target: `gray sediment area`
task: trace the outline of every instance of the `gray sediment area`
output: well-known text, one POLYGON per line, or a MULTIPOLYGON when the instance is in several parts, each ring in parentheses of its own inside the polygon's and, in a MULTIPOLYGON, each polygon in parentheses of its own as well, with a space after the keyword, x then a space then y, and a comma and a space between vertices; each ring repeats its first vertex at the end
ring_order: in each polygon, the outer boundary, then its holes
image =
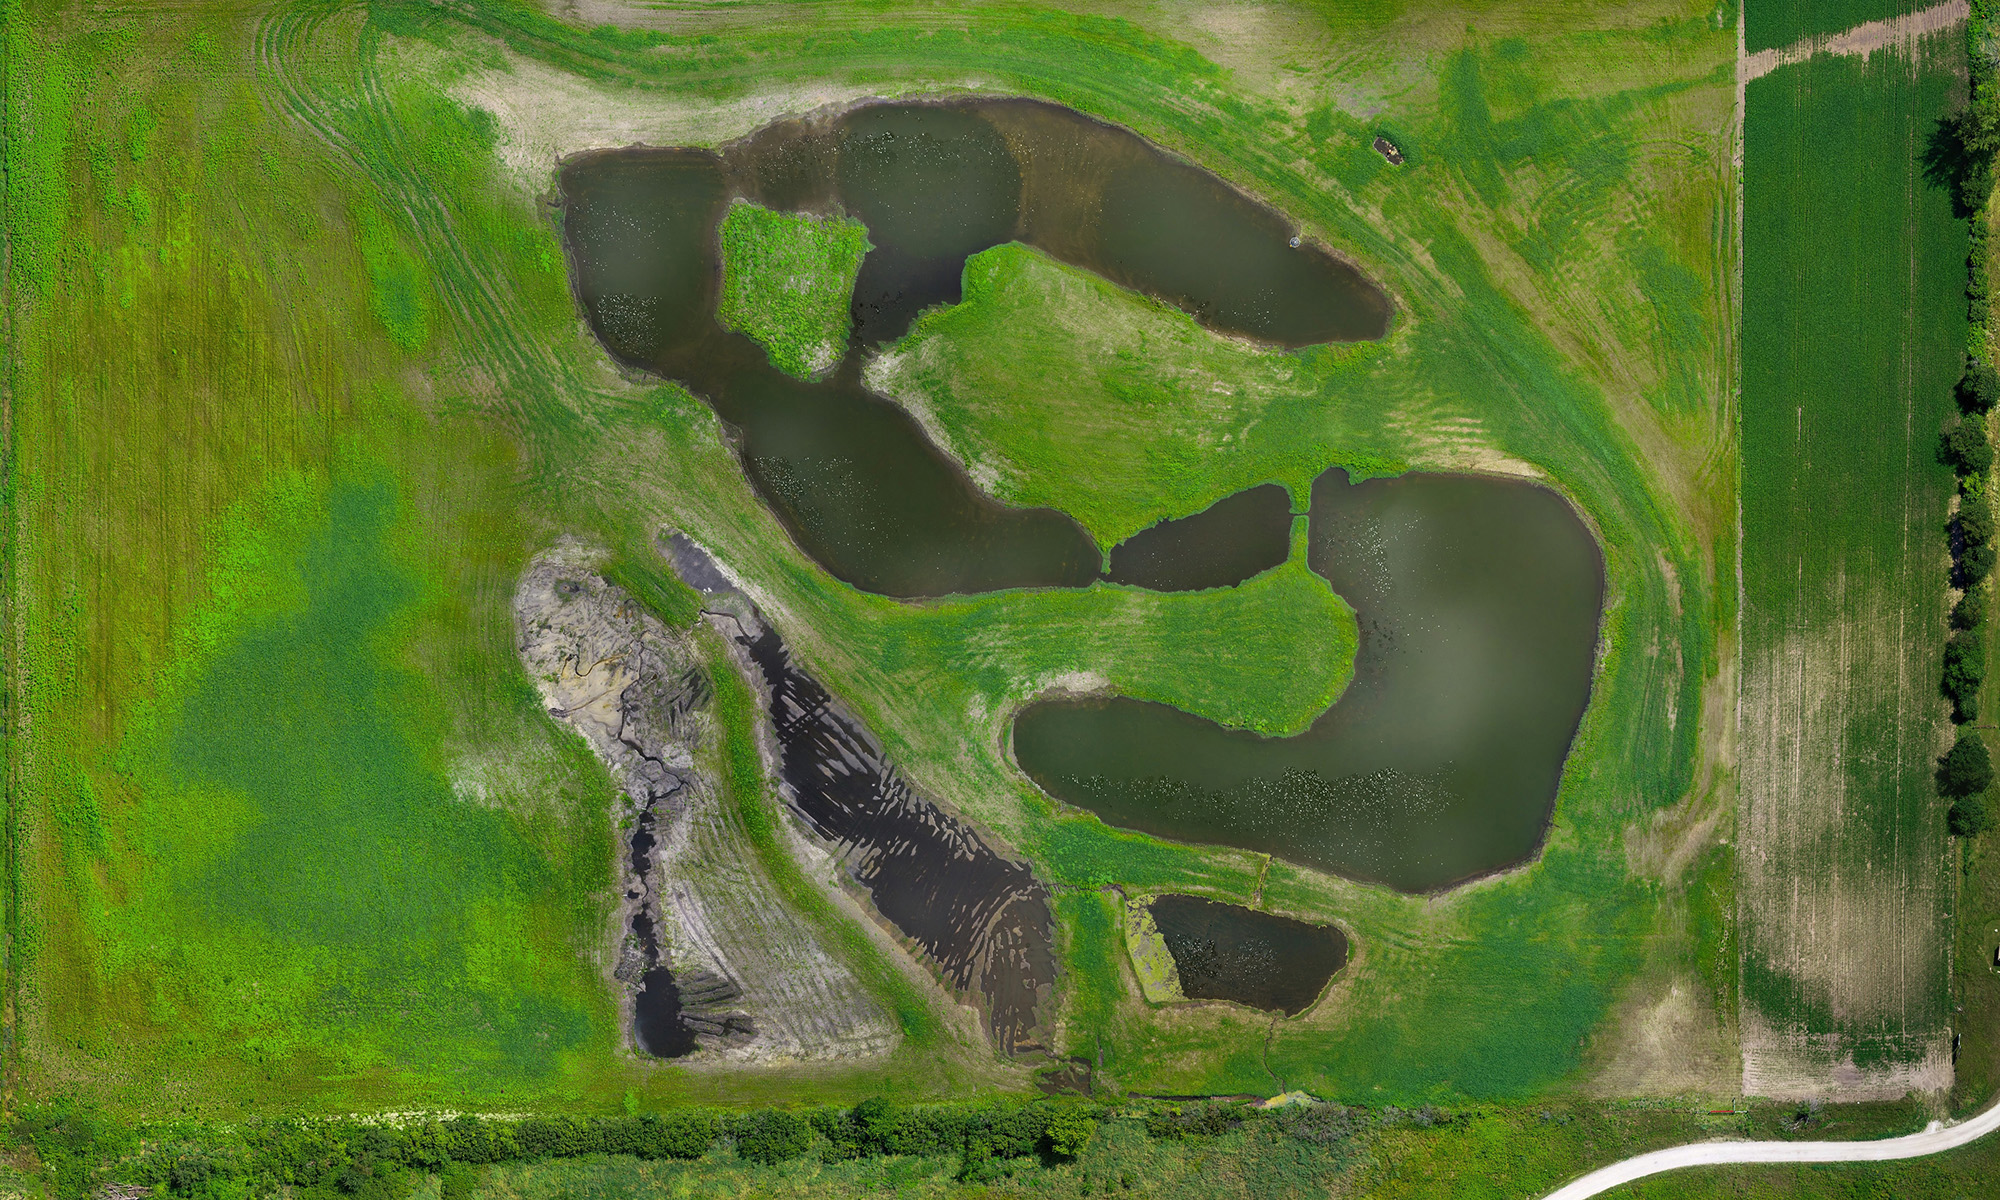
POLYGON ((847 1059, 886 1053, 900 1040, 896 1022, 803 921, 776 898, 736 813, 724 801, 711 764, 716 745, 712 684, 689 633, 668 628, 597 572, 598 555, 578 543, 566 542, 536 557, 519 582, 514 599, 517 649, 549 712, 581 735, 618 784, 619 902, 609 963, 635 1047, 657 1057, 706 1057, 750 1063, 847 1059))

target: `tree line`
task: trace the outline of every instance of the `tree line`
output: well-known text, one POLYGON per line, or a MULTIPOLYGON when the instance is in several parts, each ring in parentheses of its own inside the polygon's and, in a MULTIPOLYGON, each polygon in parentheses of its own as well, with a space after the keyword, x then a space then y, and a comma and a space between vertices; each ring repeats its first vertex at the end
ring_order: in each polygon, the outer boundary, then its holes
POLYGON ((1959 505, 1945 527, 1951 558, 1951 584, 1962 591, 1950 614, 1951 633, 1945 647, 1941 686, 1958 729, 1952 746, 1937 762, 1934 778, 1938 794, 1950 801, 1947 820, 1951 834, 1972 838, 1994 823, 1987 796, 1995 771, 1985 742, 1976 729, 1986 665, 1985 618, 1991 606, 1990 579, 1996 563, 1995 526, 1988 486, 1994 455, 1986 420, 2000 400, 2000 377, 1990 361, 1987 338, 1991 314, 1986 262, 1987 205, 1993 190, 1993 161, 2000 148, 2000 85, 1985 46, 1996 0, 1974 0, 1967 30, 1971 75, 1970 104, 1941 122, 1927 153, 1926 174, 1953 191, 1957 213, 1970 223, 1967 293, 1971 329, 1963 370, 1956 389, 1960 418, 1941 435, 1938 456, 1957 476, 1959 505))

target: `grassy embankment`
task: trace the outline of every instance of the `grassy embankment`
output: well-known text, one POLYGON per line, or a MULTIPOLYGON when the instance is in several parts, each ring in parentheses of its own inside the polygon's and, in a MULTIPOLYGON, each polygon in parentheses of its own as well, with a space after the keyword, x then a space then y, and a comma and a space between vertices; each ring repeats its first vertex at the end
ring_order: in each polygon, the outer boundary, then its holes
MULTIPOLYGON (((640 573, 658 522, 691 529, 743 574, 815 671, 865 715, 919 782, 1024 848, 1068 894, 1072 1045, 1103 1048, 1107 1075, 1129 1087, 1179 1091, 1305 1086, 1356 1097, 1534 1093, 1619 1050, 1605 1018, 1626 987, 1694 980, 1725 1027, 1727 990, 1698 982, 1705 948, 1674 853, 1647 858, 1716 780, 1702 750, 1703 697, 1729 617, 1730 507, 1724 281, 1728 32, 1672 6, 1631 32, 1582 31, 1586 9, 1555 4, 1520 16, 1519 37, 1466 45, 1462 13, 1334 17, 1304 31, 1297 70, 1222 69, 1231 45, 1185 29, 1011 7, 898 16, 826 6, 810 31, 725 11, 699 32, 586 34, 518 8, 471 5, 460 24, 427 8, 128 17, 13 10, 12 139, 13 263, 17 683, 30 742, 14 765, 18 829, 17 1081, 31 1094, 80 1089, 139 1110, 513 1104, 588 1109, 705 1095, 862 1094, 898 1064, 806 1081, 699 1077, 622 1060, 588 956, 602 939, 609 858, 601 776, 536 708, 513 664, 506 601, 525 555, 560 529, 594 533, 640 573), (1003 758, 1006 712, 1048 682, 1078 671, 1242 725, 1296 729, 1337 691, 1346 669, 1339 602, 1295 571, 1217 596, 1155 597, 1111 589, 902 606, 854 595, 806 564, 751 496, 706 409, 676 389, 623 383, 584 336, 567 301, 557 237, 532 204, 548 183, 502 173, 523 111, 565 120, 541 83, 567 78, 595 114, 658 113, 647 140, 719 141, 760 123, 757 90, 813 85, 851 94, 957 86, 974 76, 1123 122, 1257 191, 1388 283, 1407 314, 1385 351, 1321 391, 1379 404, 1391 433, 1367 452, 1424 466, 1503 456, 1533 464, 1588 510, 1605 539, 1614 595, 1602 674, 1542 864, 1438 903, 1407 900, 1228 852, 1162 845, 1054 813, 1003 758), (213 731, 241 761, 287 720, 300 750, 352 744, 339 719, 394 723, 403 783, 341 794, 344 807, 389 804, 523 841, 531 855, 501 894, 462 902, 536 931, 525 943, 477 921, 415 937, 423 972, 371 971, 374 944, 326 924, 263 932, 238 977, 188 989, 174 970, 222 946, 204 926, 137 930, 147 900, 192 887, 201 864, 139 854, 145 811, 194 781, 119 774, 161 672, 213 679, 181 641, 194 613, 221 609, 222 514, 297 470, 332 497, 337 464, 362 492, 394 497, 377 534, 411 601, 339 653, 405 665, 338 714, 303 686, 264 692, 265 710, 213 731), (1338 1002, 1286 1027, 1216 1008, 1155 1013, 1135 1000, 1091 887, 1112 882, 1253 897, 1349 924, 1363 947, 1338 1002), (1424 51, 1436 55, 1435 88, 1395 89, 1383 116, 1411 161, 1392 171, 1334 98, 1424 51), (274 968, 287 938, 357 969, 338 982, 274 968), (228 988, 283 998, 288 1042, 266 1042, 228 988), (456 976, 454 1008, 411 985, 456 976), (497 118, 446 97, 490 93, 497 118)), ((276 829, 295 772, 272 768, 273 784, 193 807, 188 840, 234 851, 223 824, 276 829)), ((947 1056, 915 1085, 946 1092, 991 1070, 947 1056)), ((274 872, 302 870, 319 851, 266 835, 274 872)), ((369 886, 394 878, 391 862, 351 853, 337 864, 369 886)), ((1356 450, 1339 429, 1309 430, 1331 461, 1356 450)), ((349 530, 291 537, 280 565, 349 530)))
POLYGON ((717 315, 722 326, 744 333, 762 344, 773 366, 799 378, 808 378, 835 365, 845 352, 849 333, 849 301, 863 256, 871 246, 859 221, 775 212, 740 201, 730 206, 719 229, 723 280, 717 315))
POLYGON ((1963 291, 1967 237, 1948 192, 1921 179, 1921 159, 1935 120, 1960 102, 1959 37, 1947 33, 1924 41, 1917 69, 1901 54, 1861 60, 1822 56, 1749 84, 1745 147, 1743 501, 1744 658, 1739 878, 1747 1071, 1754 1087, 1783 1091, 1826 1083, 1844 1054, 1897 1093, 1925 1056, 1948 1052, 1947 980, 1952 898, 1943 806, 1932 786, 1933 761, 1948 742, 1947 708, 1939 692, 1948 569, 1942 534, 1953 479, 1935 457, 1967 336, 1963 291))

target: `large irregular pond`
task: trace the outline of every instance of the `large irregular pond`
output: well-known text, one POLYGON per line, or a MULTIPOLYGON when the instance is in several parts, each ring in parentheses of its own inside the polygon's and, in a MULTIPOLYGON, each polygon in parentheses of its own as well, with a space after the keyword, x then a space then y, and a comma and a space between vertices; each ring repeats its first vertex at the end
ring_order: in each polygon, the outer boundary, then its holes
MULTIPOLYGON (((966 257, 1011 239, 1183 308, 1209 327, 1284 346, 1381 337, 1393 316, 1387 297, 1352 267, 1296 238, 1285 219, 1132 134, 1044 102, 986 101, 866 105, 819 119, 778 122, 720 151, 637 149, 581 154, 561 167, 564 230, 577 294, 592 330, 619 362, 685 383, 728 423, 748 479, 807 555, 858 589, 903 598, 1110 581, 1170 591, 1229 585, 1285 560, 1293 517, 1285 490, 1267 484, 1136 535, 1106 556, 1067 514, 1007 506, 984 494, 902 408, 862 386, 861 356, 903 335, 924 307, 957 301, 966 257), (852 340, 830 376, 806 383, 773 369, 759 344, 716 324, 720 220, 734 197, 782 210, 843 211, 864 221, 871 244, 851 297, 852 340)), ((1471 476, 1417 475, 1352 484, 1336 469, 1315 482, 1310 503, 1308 564, 1357 610, 1361 635, 1352 685, 1304 734, 1280 740, 1223 727, 1167 706, 1120 698, 1038 702, 1016 718, 1012 748, 1018 762, 1047 792, 1122 826, 1178 840, 1238 846, 1410 892, 1434 890, 1524 861, 1539 848, 1589 692, 1604 585, 1602 557, 1589 530, 1557 493, 1529 483, 1471 476)))
MULTIPOLYGON (((577 292, 590 327, 617 360, 685 383, 733 427, 747 476, 804 551, 834 575, 868 592, 910 598, 1033 586, 1084 586, 1102 576, 1102 554, 1081 527, 1060 511, 1007 506, 984 494, 900 407, 861 386, 860 357, 868 349, 900 338, 924 307, 957 301, 966 257, 1013 239, 1183 308, 1211 327, 1287 346, 1380 337, 1392 317, 1388 298, 1353 267, 1298 239, 1284 218, 1136 136, 1057 106, 1023 99, 862 106, 823 120, 776 123, 722 151, 631 149, 582 154, 562 166, 563 225, 577 292), (864 221, 871 244, 851 299, 853 341, 830 379, 802 382, 774 369, 757 343, 716 324, 720 221, 733 196, 785 210, 840 208, 864 221)), ((1211 570, 1201 584, 1240 582, 1211 570)))
POLYGON ((1048 701, 1027 707, 1014 723, 1013 750, 1020 765, 1047 791, 1114 824, 1177 840, 1231 845, 1410 892, 1434 890, 1523 861, 1536 851, 1552 812, 1565 758, 1589 697, 1603 588, 1603 561, 1592 534, 1560 495, 1534 484, 1474 476, 1412 475, 1353 484, 1337 467, 1315 481, 1307 563, 1355 608, 1360 633, 1352 682, 1340 699, 1299 736, 1275 739, 1224 727, 1169 706, 1123 698, 1048 701))

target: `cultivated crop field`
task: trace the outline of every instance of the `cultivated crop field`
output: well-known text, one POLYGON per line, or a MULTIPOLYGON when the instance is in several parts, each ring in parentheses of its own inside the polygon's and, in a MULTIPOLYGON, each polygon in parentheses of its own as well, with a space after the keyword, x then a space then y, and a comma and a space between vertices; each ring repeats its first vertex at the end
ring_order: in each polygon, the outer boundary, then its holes
POLYGON ((1947 193, 1919 176, 1923 139, 1957 98, 1957 43, 1944 34, 1921 43, 1917 57, 1820 58, 1751 83, 1746 131, 1743 464, 1743 647, 1740 878, 1746 1087, 1775 1094, 1820 1088, 1845 1062, 1847 1087, 1890 1095, 1943 1083, 1951 1050, 1946 1010, 1952 884, 1943 809, 1930 781, 1934 758, 1949 744, 1947 707, 1937 689, 1947 597, 1943 528, 1953 481, 1934 451, 1947 417, 1966 325, 1959 289, 1968 242, 1947 193))

